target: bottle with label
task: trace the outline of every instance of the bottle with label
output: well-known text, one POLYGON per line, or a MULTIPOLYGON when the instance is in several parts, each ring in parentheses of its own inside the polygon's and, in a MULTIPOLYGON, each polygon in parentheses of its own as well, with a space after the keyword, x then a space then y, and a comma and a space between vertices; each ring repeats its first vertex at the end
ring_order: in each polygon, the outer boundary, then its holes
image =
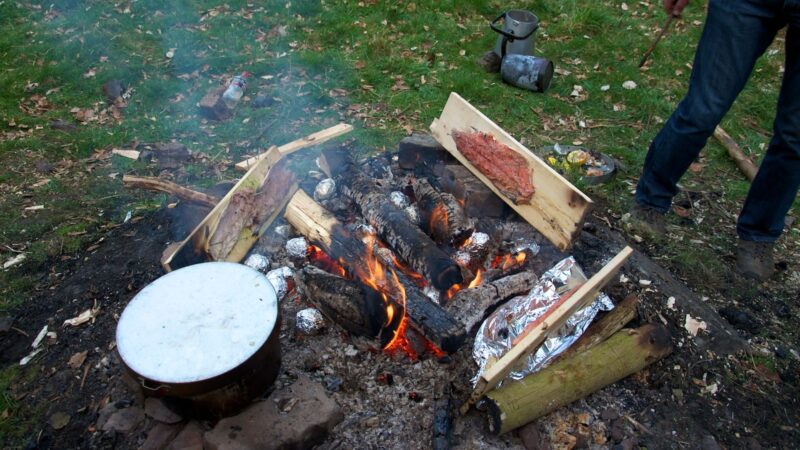
POLYGON ((247 83, 247 78, 250 74, 248 72, 244 72, 240 75, 234 76, 229 85, 222 95, 222 100, 227 108, 232 109, 236 106, 242 97, 247 83))

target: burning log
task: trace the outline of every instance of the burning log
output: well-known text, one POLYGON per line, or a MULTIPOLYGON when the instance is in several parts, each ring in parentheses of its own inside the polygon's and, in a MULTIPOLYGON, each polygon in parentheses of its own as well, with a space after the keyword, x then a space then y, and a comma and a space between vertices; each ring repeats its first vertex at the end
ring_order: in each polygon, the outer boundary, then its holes
MULTIPOLYGON (((366 285, 331 274, 312 265, 309 265, 302 269, 302 275, 298 281, 299 287, 306 297, 326 316, 352 334, 374 338, 379 337, 383 328, 390 322, 380 293, 366 285)), ((388 343, 388 338, 383 344, 388 343)))
POLYGON ((482 403, 487 408, 490 430, 499 435, 515 429, 540 417, 564 405, 571 403, 636 372, 669 354, 672 349, 670 332, 661 324, 648 324, 634 330, 622 330, 604 342, 583 352, 575 354, 518 381, 509 381, 501 388, 488 393, 482 403))
POLYGON ((445 310, 451 313, 456 320, 460 322, 468 333, 472 333, 494 307, 506 299, 529 292, 537 282, 538 278, 533 272, 526 271, 507 276, 473 288, 461 290, 455 293, 446 306, 445 310))
POLYGON ((389 244, 405 262, 431 282, 434 287, 444 291, 463 280, 459 267, 415 224, 411 222, 405 212, 388 200, 387 196, 374 181, 356 168, 344 149, 338 148, 323 152, 325 169, 335 179, 343 194, 355 202, 368 222, 376 228, 382 240, 389 244))
MULTIPOLYGON (((299 232, 313 242, 321 246, 326 253, 335 257, 350 269, 359 269, 367 266, 366 255, 372 252, 362 241, 349 234, 341 224, 319 204, 301 190, 296 193, 287 206, 285 216, 289 223, 299 232)), ((405 293, 404 305, 402 298, 388 298, 395 311, 405 311, 406 316, 423 334, 428 339, 441 349, 448 352, 456 351, 463 343, 465 335, 461 326, 449 313, 429 300, 404 274, 395 274, 405 293)))
POLYGON ((440 193, 425 179, 417 179, 414 183, 414 191, 421 214, 421 220, 424 230, 435 240, 439 242, 450 242, 454 239, 464 235, 470 231, 469 221, 457 199, 452 194, 440 193))
POLYGON ((159 191, 172 195, 184 200, 213 208, 219 202, 218 198, 181 186, 173 182, 154 177, 143 177, 128 175, 123 175, 123 186, 128 187, 159 191))

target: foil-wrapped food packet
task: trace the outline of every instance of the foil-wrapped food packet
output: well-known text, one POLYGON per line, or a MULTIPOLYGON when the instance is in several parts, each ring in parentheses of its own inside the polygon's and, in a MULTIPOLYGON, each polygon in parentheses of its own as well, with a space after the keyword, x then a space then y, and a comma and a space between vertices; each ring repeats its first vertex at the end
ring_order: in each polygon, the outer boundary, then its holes
POLYGON ((307 308, 297 312, 296 319, 296 328, 298 332, 307 335, 315 335, 320 333, 325 327, 326 323, 324 318, 320 311, 314 308, 307 308))
POLYGON ((276 293, 278 301, 281 301, 286 295, 291 287, 290 284, 292 282, 293 272, 289 267, 284 266, 270 271, 266 275, 267 279, 272 285, 276 293))
MULTIPOLYGON (((472 381, 474 385, 490 363, 500 359, 513 345, 513 341, 532 323, 542 316, 558 301, 562 294, 586 281, 586 277, 572 257, 568 257, 543 274, 536 286, 526 295, 513 298, 497 309, 484 321, 476 335, 473 350, 473 357, 480 368, 472 381)), ((512 379, 518 380, 541 369, 576 341, 584 332, 599 311, 610 311, 614 306, 607 294, 601 293, 592 303, 572 315, 562 327, 548 337, 537 351, 515 367, 508 376, 512 379)))

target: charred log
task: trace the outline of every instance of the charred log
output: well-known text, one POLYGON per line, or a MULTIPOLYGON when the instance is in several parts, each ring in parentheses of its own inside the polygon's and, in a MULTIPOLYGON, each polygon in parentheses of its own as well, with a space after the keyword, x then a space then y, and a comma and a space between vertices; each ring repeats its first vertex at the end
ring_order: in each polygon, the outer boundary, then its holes
POLYGON ((344 195, 353 200, 358 206, 362 214, 377 230, 383 241, 389 244, 406 263, 429 280, 435 288, 445 290, 462 281, 461 273, 457 265, 415 224, 411 222, 405 212, 389 201, 386 194, 376 182, 357 169, 344 149, 337 148, 323 151, 325 169, 333 176, 344 195))
POLYGON ((473 288, 462 290, 456 293, 446 306, 446 311, 450 312, 462 325, 468 333, 472 333, 488 314, 501 302, 514 296, 529 292, 536 283, 538 278, 533 272, 525 271, 489 282, 473 288))
POLYGON ((426 179, 417 179, 414 183, 414 191, 420 211, 422 227, 435 241, 442 243, 448 243, 470 232, 469 220, 465 214, 464 210, 455 197, 451 194, 438 192, 426 179))

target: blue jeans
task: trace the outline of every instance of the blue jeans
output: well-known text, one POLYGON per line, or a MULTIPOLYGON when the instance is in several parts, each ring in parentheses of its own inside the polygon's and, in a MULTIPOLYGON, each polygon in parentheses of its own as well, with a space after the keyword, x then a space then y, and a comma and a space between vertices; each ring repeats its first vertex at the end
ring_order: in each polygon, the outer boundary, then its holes
POLYGON ((651 144, 637 188, 636 201, 640 204, 665 212, 669 210, 672 198, 678 193, 677 182, 697 156, 746 83, 757 60, 773 40, 778 30, 788 26, 785 43, 786 57, 784 74, 773 127, 773 136, 756 177, 753 181, 737 223, 737 231, 741 239, 762 242, 773 242, 782 234, 785 216, 792 204, 800 186, 800 0, 711 0, 705 25, 697 49, 687 94, 651 144))

